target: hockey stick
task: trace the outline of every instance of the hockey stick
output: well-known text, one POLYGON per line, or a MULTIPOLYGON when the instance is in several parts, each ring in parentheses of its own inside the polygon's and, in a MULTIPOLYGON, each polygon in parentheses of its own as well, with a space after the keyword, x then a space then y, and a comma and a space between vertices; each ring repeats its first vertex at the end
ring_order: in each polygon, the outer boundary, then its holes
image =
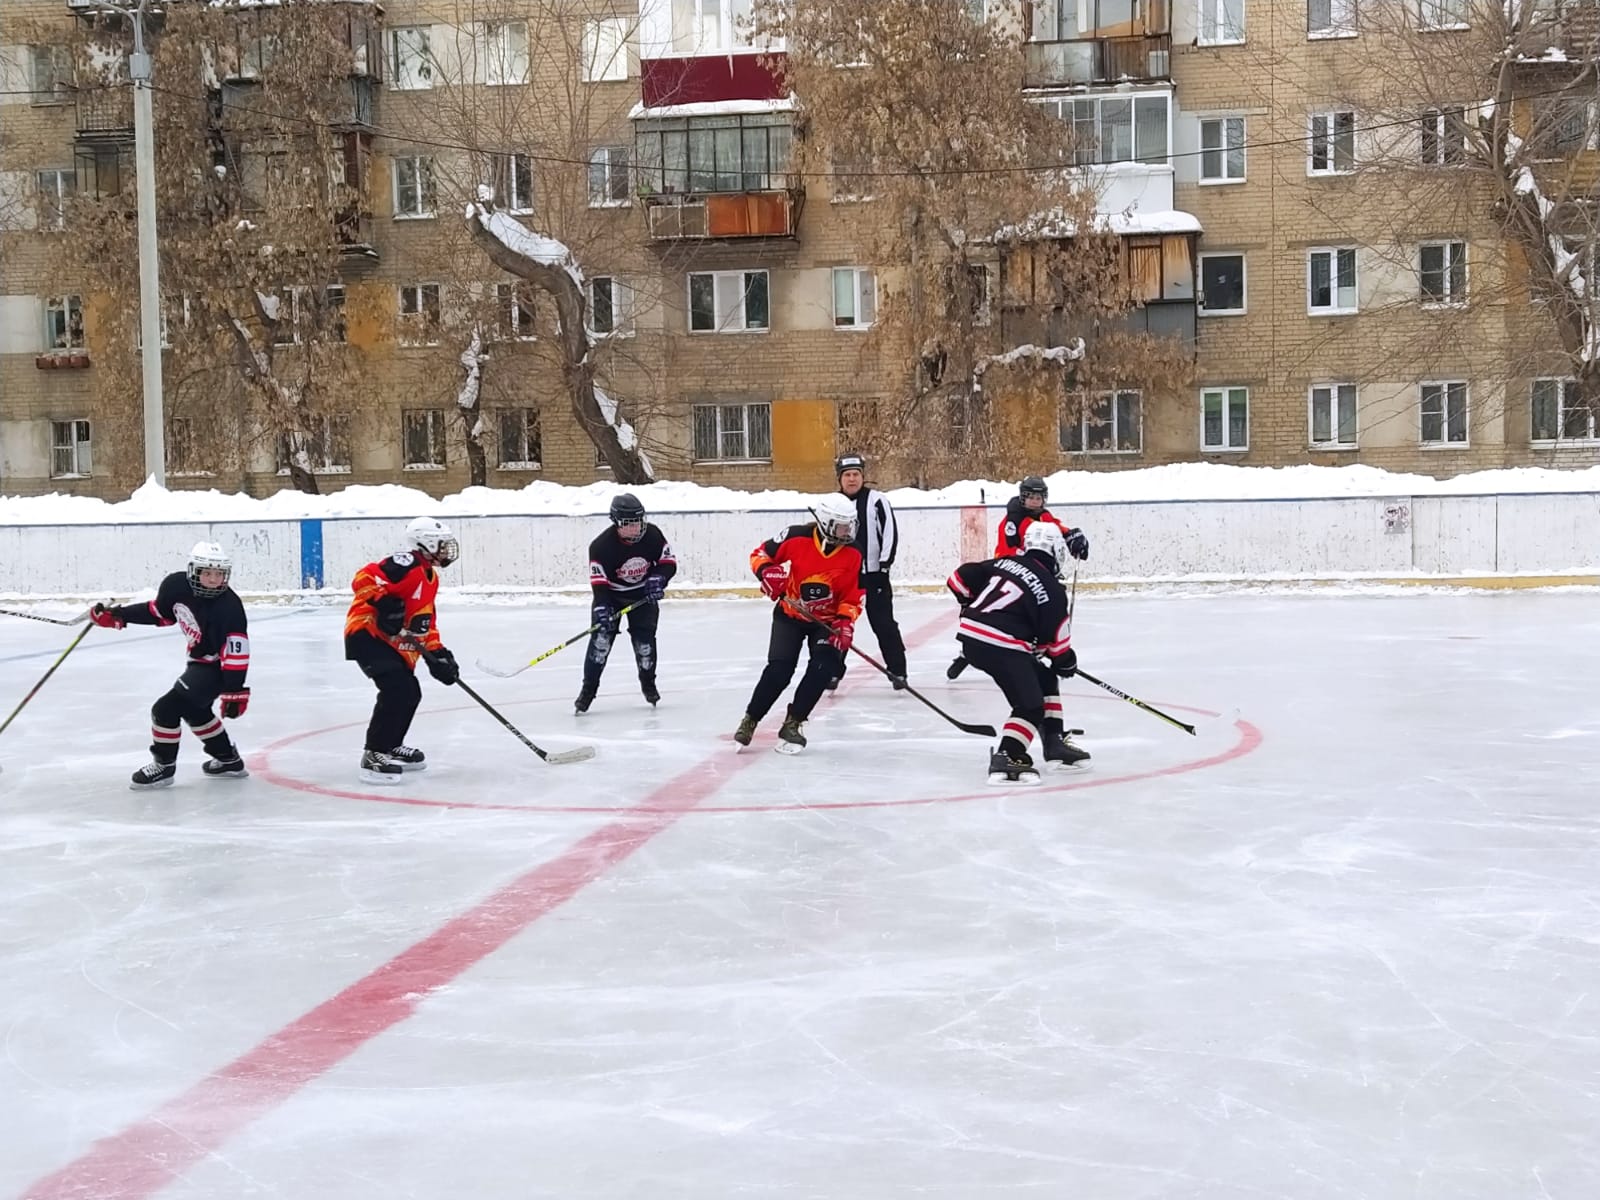
POLYGON ((0 609, 0 616, 6 616, 33 620, 60 626, 76 626, 82 617, 71 618, 54 618, 37 614, 6 609, 0 609))
POLYGON ((1195 725, 1185 723, 1138 699, 1078 668, 1074 673, 1079 677, 1106 690, 1115 696, 1126 701, 1147 712, 1183 730, 1193 736, 1197 736, 1195 725))
POLYGON ((455 685, 465 692, 520 741, 548 764, 565 764, 583 761, 594 757, 595 749, 591 746, 582 746, 568 751, 548 752, 536 744, 514 726, 479 694, 462 680, 458 678, 455 685))
POLYGON ((27 694, 0 725, 0 734, 4 731, 37 693, 94 626, 93 622, 85 622, 84 627, 27 694))
MULTIPOLYGON (((511 678, 534 666, 569 646, 592 635, 601 627, 601 622, 596 622, 586 629, 554 647, 536 656, 528 662, 510 671, 495 668, 481 659, 476 660, 477 667, 487 674, 500 678, 511 678)), ((620 620, 624 615, 653 601, 643 600, 628 605, 616 613, 614 618, 620 630, 620 620)))

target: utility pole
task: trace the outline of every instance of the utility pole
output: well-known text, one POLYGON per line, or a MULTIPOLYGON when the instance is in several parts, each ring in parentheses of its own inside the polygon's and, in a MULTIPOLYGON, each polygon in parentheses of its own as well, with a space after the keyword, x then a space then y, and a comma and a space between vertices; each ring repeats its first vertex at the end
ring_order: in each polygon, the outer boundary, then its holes
POLYGON ((144 42, 144 17, 149 0, 140 0, 133 16, 134 49, 128 64, 134 95, 135 166, 140 287, 140 315, 145 466, 147 477, 165 487, 166 471, 161 314, 156 214, 155 163, 151 58, 144 42))

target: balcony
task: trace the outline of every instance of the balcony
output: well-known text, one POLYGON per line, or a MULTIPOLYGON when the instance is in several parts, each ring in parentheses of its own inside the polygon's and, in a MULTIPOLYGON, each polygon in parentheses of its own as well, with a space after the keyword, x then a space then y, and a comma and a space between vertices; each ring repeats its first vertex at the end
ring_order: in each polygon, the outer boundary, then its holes
POLYGON ((371 213, 351 207, 336 214, 336 232, 342 256, 349 259, 376 261, 379 257, 373 238, 373 218, 371 213))
POLYGON ((805 194, 792 179, 775 175, 764 182, 784 185, 734 192, 646 193, 643 198, 649 236, 654 241, 707 240, 743 240, 796 237, 805 194))
POLYGON ((1030 41, 1025 44, 1025 87, 1036 88, 1110 84, 1123 81, 1166 81, 1171 79, 1170 62, 1171 38, 1169 33, 1132 36, 1093 38, 1057 41, 1030 41))
POLYGON ((132 92, 130 87, 85 89, 76 93, 76 140, 81 143, 112 143, 131 142, 134 138, 132 92))

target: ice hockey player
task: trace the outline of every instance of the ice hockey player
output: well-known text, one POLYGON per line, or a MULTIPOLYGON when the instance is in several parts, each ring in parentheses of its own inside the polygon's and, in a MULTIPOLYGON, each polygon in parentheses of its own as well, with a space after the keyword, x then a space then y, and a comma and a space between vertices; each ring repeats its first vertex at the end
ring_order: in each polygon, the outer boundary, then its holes
POLYGON ((792 679, 803 646, 809 647, 809 661, 779 731, 781 753, 798 753, 806 744, 803 727, 830 680, 840 675, 842 658, 848 651, 863 599, 860 552, 855 549, 856 506, 839 494, 821 500, 813 511, 817 521, 788 527, 752 551, 751 566, 766 596, 777 602, 774 607, 767 662, 733 738, 741 746, 749 745, 757 727, 792 679))
POLYGON ((589 549, 592 598, 591 619, 594 627, 584 662, 582 688, 575 702, 576 713, 586 713, 595 697, 614 640, 620 629, 622 610, 636 604, 626 615, 642 694, 652 707, 661 699, 656 685, 658 606, 677 567, 672 550, 660 528, 647 521, 644 506, 633 494, 621 493, 612 500, 609 512, 611 525, 592 541, 589 549))
POLYGON ((1076 671, 1076 654, 1070 645, 1068 599, 1059 575, 1069 551, 1056 524, 1035 520, 1025 533, 1022 554, 961 565, 946 583, 962 606, 958 634, 966 659, 996 680, 1012 709, 989 763, 989 783, 1000 785, 1036 784, 1041 781, 1028 750, 1041 733, 1045 761, 1061 768, 1086 768, 1090 755, 1070 742, 1064 733, 1059 681, 1076 671))
POLYGON ((373 783, 396 784, 404 771, 425 770, 425 753, 404 743, 421 697, 421 688, 415 677, 416 662, 422 657, 436 681, 451 686, 460 678, 455 657, 443 646, 436 622, 435 602, 439 584, 439 571, 459 558, 459 543, 449 528, 434 517, 418 517, 407 526, 403 550, 360 568, 353 580, 354 597, 345 622, 345 653, 379 689, 359 766, 363 776, 373 783))
MULTIPOLYGON (((857 521, 854 545, 863 559, 862 585, 865 593, 865 614, 876 638, 893 686, 898 691, 906 687, 907 663, 904 642, 893 611, 893 598, 889 575, 898 544, 897 525, 892 507, 883 493, 867 486, 865 479, 866 461, 862 455, 851 453, 839 456, 835 464, 840 493, 855 505, 857 521)), ((837 686, 837 678, 829 686, 837 686)))
MULTIPOLYGON (((1068 551, 1074 559, 1087 560, 1089 553, 1089 541, 1081 530, 1067 526, 1047 510, 1048 488, 1044 478, 1030 475, 1020 482, 1018 494, 1010 500, 998 528, 995 556, 1014 555, 1022 552, 1026 532, 1037 521, 1049 522, 1061 530, 1068 551)), ((965 669, 968 660, 959 653, 946 670, 947 678, 954 681, 965 669)))
POLYGON ((250 689, 244 684, 250 660, 246 613, 239 597, 230 587, 231 560, 218 544, 200 542, 192 548, 186 569, 164 577, 152 602, 121 605, 94 604, 88 616, 99 627, 119 630, 127 625, 179 626, 186 639, 188 664, 180 678, 152 705, 152 762, 132 774, 133 789, 169 786, 175 777, 182 723, 187 723, 210 757, 201 766, 206 775, 216 778, 246 778, 245 764, 221 720, 241 717, 249 707, 250 689), (221 701, 221 718, 213 712, 213 704, 221 701))

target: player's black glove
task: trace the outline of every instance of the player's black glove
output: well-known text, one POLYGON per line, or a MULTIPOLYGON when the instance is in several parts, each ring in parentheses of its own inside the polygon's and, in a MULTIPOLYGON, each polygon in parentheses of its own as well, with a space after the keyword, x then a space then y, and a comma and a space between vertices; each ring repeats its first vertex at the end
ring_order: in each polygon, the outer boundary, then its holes
POLYGON ((1079 529, 1072 529, 1065 534, 1065 544, 1070 555, 1074 558, 1084 562, 1089 556, 1089 542, 1086 535, 1079 529))
POLYGON ((431 675, 440 683, 448 686, 456 683, 460 675, 459 665, 452 653, 448 649, 442 648, 435 651, 425 652, 424 658, 431 675))
POLYGON ((1069 678, 1077 672, 1077 656, 1075 650, 1069 647, 1064 653, 1054 658, 1051 664, 1052 669, 1059 678, 1069 678))
POLYGON ((591 614, 592 625, 601 627, 602 629, 610 627, 618 618, 618 611, 609 604, 602 602, 597 602, 592 605, 591 614))
POLYGON ((666 588, 666 581, 661 575, 651 574, 646 577, 644 584, 645 598, 647 602, 658 602, 663 598, 666 588))
POLYGON ((376 625, 381 632, 390 637, 397 637, 403 632, 405 621, 405 601, 403 597, 395 595, 385 595, 373 603, 376 615, 376 625))

